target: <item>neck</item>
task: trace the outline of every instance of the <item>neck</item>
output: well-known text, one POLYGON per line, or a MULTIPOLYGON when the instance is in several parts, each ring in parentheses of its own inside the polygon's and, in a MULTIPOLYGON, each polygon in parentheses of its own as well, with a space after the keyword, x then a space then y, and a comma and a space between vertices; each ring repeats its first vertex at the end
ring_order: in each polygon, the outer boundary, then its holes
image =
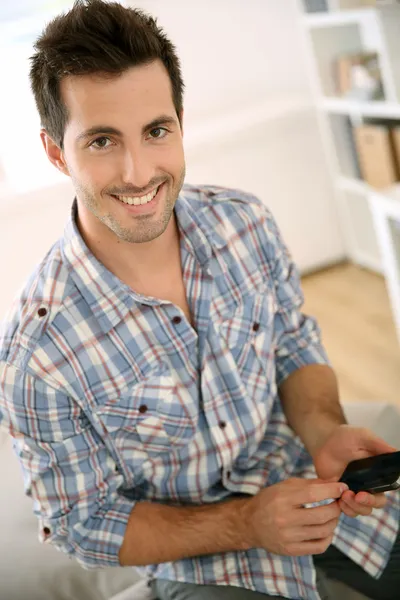
POLYGON ((98 260, 111 272, 134 289, 140 289, 150 281, 156 281, 163 277, 180 256, 179 231, 174 212, 165 231, 157 238, 151 241, 142 243, 130 243, 121 240, 103 224, 98 223, 105 231, 92 231, 84 226, 78 212, 76 221, 79 230, 87 246, 98 260))

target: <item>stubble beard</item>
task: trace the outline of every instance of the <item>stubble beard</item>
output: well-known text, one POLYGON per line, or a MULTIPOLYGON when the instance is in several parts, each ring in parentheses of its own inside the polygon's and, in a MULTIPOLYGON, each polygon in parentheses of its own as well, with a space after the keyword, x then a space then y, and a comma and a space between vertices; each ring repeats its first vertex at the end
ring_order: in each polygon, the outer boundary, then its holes
POLYGON ((71 176, 78 196, 86 208, 102 223, 110 230, 114 233, 117 238, 124 242, 131 243, 144 243, 152 241, 162 235, 166 229, 173 213, 174 207, 184 182, 185 176, 185 165, 175 186, 172 186, 172 178, 170 177, 165 181, 166 191, 166 196, 162 213, 160 217, 156 220, 150 215, 140 215, 131 218, 133 222, 132 226, 124 226, 115 216, 112 212, 105 214, 101 212, 101 203, 97 201, 95 192, 84 186, 77 181, 71 176))

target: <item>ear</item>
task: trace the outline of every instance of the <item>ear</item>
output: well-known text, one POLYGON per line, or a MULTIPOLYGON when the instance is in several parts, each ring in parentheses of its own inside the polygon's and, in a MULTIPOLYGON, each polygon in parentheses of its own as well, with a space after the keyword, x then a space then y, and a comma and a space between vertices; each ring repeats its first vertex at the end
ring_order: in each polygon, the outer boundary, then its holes
POLYGON ((182 138, 184 135, 183 121, 184 115, 184 110, 182 109, 179 116, 180 118, 180 122, 181 132, 182 138))
POLYGON ((68 176, 69 176, 69 171, 67 165, 65 161, 64 154, 62 150, 53 140, 44 129, 41 129, 40 136, 46 153, 49 160, 59 171, 68 176))

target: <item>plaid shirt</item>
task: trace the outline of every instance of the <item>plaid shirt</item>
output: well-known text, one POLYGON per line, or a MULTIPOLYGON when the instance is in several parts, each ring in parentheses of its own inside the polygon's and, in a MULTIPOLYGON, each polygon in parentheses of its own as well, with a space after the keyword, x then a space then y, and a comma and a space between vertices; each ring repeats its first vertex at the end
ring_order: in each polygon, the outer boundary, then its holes
MULTIPOLYGON (((315 321, 301 314, 302 295, 298 275, 269 211, 255 198, 242 192, 212 187, 184 187, 177 201, 175 213, 181 236, 181 260, 186 291, 195 326, 191 326, 180 309, 168 302, 138 295, 101 264, 86 247, 75 225, 75 207, 63 238, 53 246, 22 292, 7 321, 0 342, 0 418, 14 437, 14 446, 22 466, 26 493, 32 498, 39 521, 40 539, 75 557, 86 569, 117 564, 128 518, 137 501, 192 505, 219 502, 235 494, 255 494, 262 488, 290 477, 315 477, 309 455, 285 421, 277 390, 281 382, 302 365, 327 362, 315 321)), ((283 557, 256 548, 246 551, 221 553, 150 566, 145 570, 153 576, 201 584, 232 585, 290 598, 318 600, 312 556, 283 557)), ((342 515, 334 540, 335 545, 376 578, 384 569, 396 535, 399 516, 399 494, 390 493, 387 508, 371 516, 352 520, 342 515)))

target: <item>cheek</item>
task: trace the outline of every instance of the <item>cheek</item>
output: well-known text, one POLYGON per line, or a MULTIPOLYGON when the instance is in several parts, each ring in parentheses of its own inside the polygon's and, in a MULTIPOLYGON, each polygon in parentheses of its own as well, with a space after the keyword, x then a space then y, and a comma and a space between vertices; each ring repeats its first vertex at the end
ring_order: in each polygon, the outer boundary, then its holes
POLYGON ((184 164, 184 155, 183 146, 175 146, 167 149, 160 158, 159 166, 165 171, 169 173, 174 176, 180 173, 184 164))
POLYGON ((115 181, 115 175, 117 171, 115 161, 100 159, 97 157, 86 157, 83 159, 76 161, 74 172, 76 178, 80 183, 81 186, 94 191, 100 191, 115 181))

